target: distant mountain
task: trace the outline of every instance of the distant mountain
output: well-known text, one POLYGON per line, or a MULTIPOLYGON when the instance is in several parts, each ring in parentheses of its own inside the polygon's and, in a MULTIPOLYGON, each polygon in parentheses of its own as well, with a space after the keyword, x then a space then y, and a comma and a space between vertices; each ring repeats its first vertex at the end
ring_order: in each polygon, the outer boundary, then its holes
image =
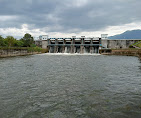
POLYGON ((132 31, 127 31, 121 34, 116 35, 108 37, 110 39, 141 39, 141 30, 130 30, 132 31))

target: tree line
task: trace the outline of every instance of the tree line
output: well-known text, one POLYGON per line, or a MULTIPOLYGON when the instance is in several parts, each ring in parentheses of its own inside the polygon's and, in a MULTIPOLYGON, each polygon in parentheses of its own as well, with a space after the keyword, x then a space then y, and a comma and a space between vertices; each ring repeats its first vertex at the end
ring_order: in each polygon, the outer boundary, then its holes
POLYGON ((35 47, 34 40, 32 36, 28 33, 26 33, 23 38, 22 38, 19 40, 18 40, 12 36, 8 36, 5 38, 3 38, 0 34, 0 47, 35 47))

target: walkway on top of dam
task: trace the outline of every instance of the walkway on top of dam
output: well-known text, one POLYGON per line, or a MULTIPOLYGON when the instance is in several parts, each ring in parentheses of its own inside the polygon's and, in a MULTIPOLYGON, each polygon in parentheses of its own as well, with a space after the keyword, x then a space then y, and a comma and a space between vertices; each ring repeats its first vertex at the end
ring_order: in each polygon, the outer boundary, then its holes
POLYGON ((51 40, 59 39, 63 39, 61 40, 66 39, 77 39, 82 40, 80 39, 92 40, 90 39, 95 40, 99 40, 101 38, 97 37, 76 37, 78 38, 74 37, 75 38, 71 37, 73 38, 47 38, 51 40))
POLYGON ((102 44, 48 44, 48 46, 102 46, 102 44))
POLYGON ((101 38, 95 37, 86 37, 88 38, 84 37, 76 38, 77 37, 74 37, 70 38, 48 38, 48 46, 103 46, 99 43, 101 38))

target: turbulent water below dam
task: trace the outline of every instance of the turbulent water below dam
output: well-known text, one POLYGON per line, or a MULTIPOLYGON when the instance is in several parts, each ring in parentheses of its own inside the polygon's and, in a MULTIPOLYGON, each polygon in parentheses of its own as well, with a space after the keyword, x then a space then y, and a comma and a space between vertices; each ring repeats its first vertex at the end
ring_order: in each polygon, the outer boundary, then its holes
POLYGON ((20 57, 6 58, 0 58, 0 118, 141 118, 141 61, 137 57, 123 56, 113 56, 95 55, 91 54, 87 55, 80 55, 62 54, 58 55, 42 54, 37 55, 27 56, 20 57))

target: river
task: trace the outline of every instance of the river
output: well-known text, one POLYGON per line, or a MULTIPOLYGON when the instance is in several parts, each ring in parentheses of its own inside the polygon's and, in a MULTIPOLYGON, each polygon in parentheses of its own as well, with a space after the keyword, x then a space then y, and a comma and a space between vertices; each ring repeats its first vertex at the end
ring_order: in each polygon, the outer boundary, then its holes
POLYGON ((0 61, 0 118, 141 118, 141 61, 137 57, 125 56, 115 56, 93 55, 56 55, 40 54, 38 55, 26 56, 7 58, 1 58, 0 61))

